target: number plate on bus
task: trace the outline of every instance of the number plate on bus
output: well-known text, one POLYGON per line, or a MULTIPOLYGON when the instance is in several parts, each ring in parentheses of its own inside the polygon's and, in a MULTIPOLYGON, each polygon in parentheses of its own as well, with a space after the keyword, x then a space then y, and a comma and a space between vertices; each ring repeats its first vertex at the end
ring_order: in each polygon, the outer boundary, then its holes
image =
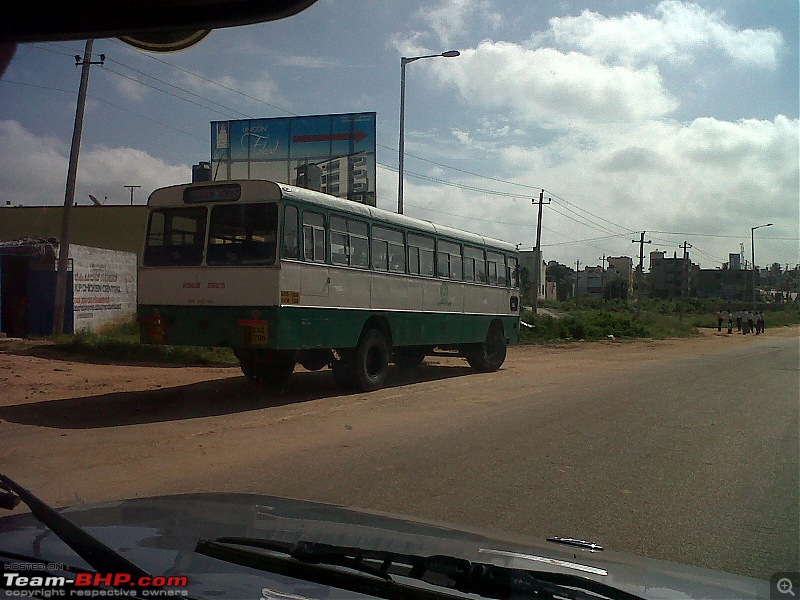
POLYGON ((263 345, 267 344, 268 338, 268 322, 265 320, 239 320, 239 324, 241 328, 243 345, 263 345))

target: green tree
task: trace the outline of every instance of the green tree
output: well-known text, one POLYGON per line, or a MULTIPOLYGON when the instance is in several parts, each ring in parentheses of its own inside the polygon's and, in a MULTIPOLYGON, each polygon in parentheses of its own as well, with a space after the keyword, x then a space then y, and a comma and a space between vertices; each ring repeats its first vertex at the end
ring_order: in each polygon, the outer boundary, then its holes
POLYGON ((602 292, 603 298, 607 300, 612 300, 616 299, 627 300, 629 289, 627 280, 618 276, 607 281, 603 287, 602 292))

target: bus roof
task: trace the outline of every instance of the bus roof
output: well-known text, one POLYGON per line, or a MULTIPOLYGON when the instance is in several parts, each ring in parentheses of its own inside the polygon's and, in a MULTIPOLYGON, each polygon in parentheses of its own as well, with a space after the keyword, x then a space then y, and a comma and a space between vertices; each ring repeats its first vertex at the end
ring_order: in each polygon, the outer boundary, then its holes
POLYGON ((201 182, 189 184, 181 184, 155 190, 148 199, 148 206, 185 206, 183 190, 187 188, 194 188, 240 184, 242 188, 241 198, 245 201, 259 200, 277 201, 283 198, 295 200, 376 220, 400 227, 416 229, 421 232, 455 238, 467 243, 490 246, 508 252, 516 252, 516 247, 510 243, 469 232, 436 224, 430 221, 414 218, 340 198, 312 190, 265 180, 226 180, 213 182, 201 182), (261 188, 256 196, 253 192, 252 188, 257 185, 261 188))
POLYGON ((285 198, 295 199, 367 217, 400 227, 411 228, 424 232, 458 239, 468 243, 491 246, 506 251, 516 251, 516 247, 512 244, 504 241, 457 229, 437 224, 430 221, 419 219, 351 201, 315 191, 284 184, 279 184, 285 198))

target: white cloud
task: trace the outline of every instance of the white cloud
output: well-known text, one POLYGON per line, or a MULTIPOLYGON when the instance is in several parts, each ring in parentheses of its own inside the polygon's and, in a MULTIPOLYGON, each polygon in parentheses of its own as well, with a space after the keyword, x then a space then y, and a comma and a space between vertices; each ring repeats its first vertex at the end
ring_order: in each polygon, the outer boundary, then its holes
POLYGON ((123 78, 120 77, 113 80, 113 84, 120 98, 124 98, 130 101, 139 102, 145 99, 147 95, 148 88, 142 84, 131 79, 123 78))
POLYGON ((725 22, 722 12, 710 12, 695 4, 676 0, 663 0, 656 8, 657 18, 639 13, 629 13, 619 17, 609 17, 587 10, 576 16, 555 17, 550 20, 550 30, 542 36, 536 36, 538 42, 552 40, 557 46, 581 50, 598 57, 630 64, 638 64, 661 61, 680 62, 692 61, 695 54, 713 49, 726 55, 736 64, 748 66, 773 69, 777 67, 779 51, 783 44, 782 34, 773 30, 737 29, 725 22))
POLYGON ((494 10, 492 2, 485 0, 445 0, 437 7, 420 9, 418 14, 429 26, 442 46, 448 46, 442 50, 451 49, 448 47, 469 30, 471 23, 476 22, 481 23, 483 30, 480 35, 487 35, 486 28, 493 32, 502 22, 502 16, 494 10))
POLYGON ((677 102, 664 88, 658 71, 654 66, 638 69, 625 66, 609 66, 593 57, 573 52, 565 54, 552 48, 529 49, 515 43, 486 40, 473 49, 463 50, 460 58, 449 61, 431 61, 430 67, 444 84, 454 84, 468 103, 481 108, 487 108, 521 120, 547 127, 585 127, 597 123, 638 121, 667 114, 677 108, 677 102))
MULTIPOLYGON (((730 122, 702 117, 687 123, 651 120, 632 125, 612 124, 597 127, 593 132, 572 132, 537 147, 522 144, 496 147, 497 177, 533 187, 541 186, 592 213, 634 231, 647 230, 733 235, 741 234, 741 238, 710 238, 649 233, 655 243, 650 247, 673 252, 686 239, 706 254, 692 253, 692 259, 708 269, 719 266, 708 254, 726 260, 729 252, 738 252, 740 241, 749 244, 749 228, 755 223, 772 222, 776 225, 758 241, 762 254, 782 262, 798 262, 797 240, 769 240, 773 237, 798 237, 798 188, 800 157, 798 120, 779 116, 772 120, 745 120, 730 122)), ((535 214, 529 200, 510 198, 516 194, 536 195, 534 190, 446 172, 443 177, 471 187, 506 190, 508 197, 420 182, 410 177, 406 180, 405 199, 408 214, 531 247, 535 234, 535 214)), ((575 208, 555 198, 552 207, 545 210, 544 244, 604 236, 621 229, 583 212, 594 228, 576 223, 575 208)), ((580 259, 582 263, 602 253, 633 256, 632 233, 584 245, 569 245, 546 249, 546 257, 566 261, 580 259)))
MULTIPOLYGON (((54 138, 37 136, 16 121, 0 121, 0 197, 4 203, 9 200, 13 205, 55 205, 63 203, 68 163, 68 146, 54 138)), ((109 203, 124 203, 129 197, 124 185, 142 185, 136 192, 137 202, 141 202, 156 188, 188 181, 191 177, 191 168, 187 165, 171 165, 141 150, 125 147, 113 148, 100 145, 83 149, 80 154, 75 198, 80 203, 87 203, 88 193, 101 199, 107 196, 109 203)))
POLYGON ((403 56, 409 56, 441 52, 453 49, 463 38, 479 36, 486 37, 497 31, 503 22, 503 15, 496 11, 492 0, 443 0, 436 6, 426 6, 418 10, 415 16, 423 25, 423 31, 409 31, 396 35, 390 42, 403 56))
MULTIPOLYGON (((180 87, 186 88, 203 97, 233 108, 241 108, 243 102, 250 105, 257 100, 268 103, 282 102, 278 92, 278 87, 271 76, 265 72, 261 72, 256 79, 246 80, 238 79, 229 75, 225 75, 216 77, 198 73, 199 77, 185 73, 180 76, 180 87)), ((197 102, 208 103, 201 99, 197 102)))

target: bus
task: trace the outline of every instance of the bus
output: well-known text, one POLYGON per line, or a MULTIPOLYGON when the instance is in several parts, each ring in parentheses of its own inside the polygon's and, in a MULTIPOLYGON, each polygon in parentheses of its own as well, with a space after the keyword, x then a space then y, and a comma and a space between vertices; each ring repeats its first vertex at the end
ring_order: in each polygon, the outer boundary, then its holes
POLYGON ((155 190, 148 199, 150 211, 138 279, 140 336, 142 343, 231 347, 247 379, 283 384, 298 363, 308 370, 331 369, 336 384, 343 389, 374 390, 383 386, 391 362, 406 370, 419 365, 426 356, 441 353, 462 356, 479 372, 497 371, 505 360, 507 345, 518 341, 520 311, 517 249, 514 245, 302 188, 269 181, 233 180, 178 185, 155 190))

